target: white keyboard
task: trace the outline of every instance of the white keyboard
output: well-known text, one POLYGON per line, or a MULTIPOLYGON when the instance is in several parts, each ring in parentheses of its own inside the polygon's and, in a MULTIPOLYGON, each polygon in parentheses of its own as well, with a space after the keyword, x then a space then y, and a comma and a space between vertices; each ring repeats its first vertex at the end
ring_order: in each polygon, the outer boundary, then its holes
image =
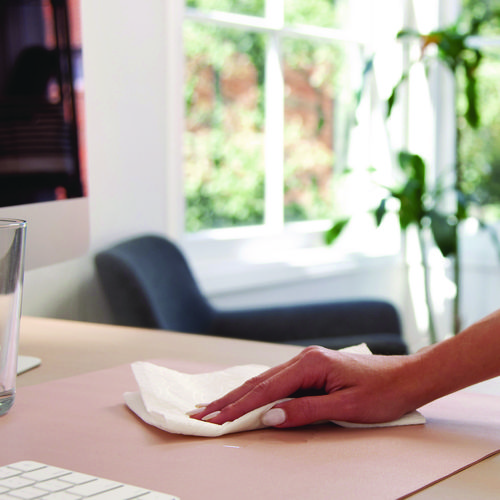
POLYGON ((75 500, 83 498, 89 498, 93 500, 122 500, 129 499, 152 500, 179 500, 178 497, 130 485, 64 469, 32 461, 23 461, 0 467, 0 500, 29 500, 34 499, 39 500, 75 500))

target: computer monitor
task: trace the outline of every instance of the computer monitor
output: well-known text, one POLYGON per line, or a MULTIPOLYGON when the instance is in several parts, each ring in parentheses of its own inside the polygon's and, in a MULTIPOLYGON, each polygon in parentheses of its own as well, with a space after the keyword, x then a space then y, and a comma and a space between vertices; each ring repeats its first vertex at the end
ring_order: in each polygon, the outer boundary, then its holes
POLYGON ((26 269, 41 267, 77 257, 89 248, 89 212, 85 178, 83 120, 83 91, 78 84, 81 79, 81 51, 78 2, 70 0, 0 0, 0 218, 24 218, 28 223, 26 253, 26 269))

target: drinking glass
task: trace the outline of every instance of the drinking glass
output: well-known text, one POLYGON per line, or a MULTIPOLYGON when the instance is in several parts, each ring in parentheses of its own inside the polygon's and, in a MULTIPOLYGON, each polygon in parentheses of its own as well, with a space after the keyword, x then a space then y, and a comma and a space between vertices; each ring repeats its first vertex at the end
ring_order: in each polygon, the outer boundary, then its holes
POLYGON ((10 219, 0 219, 0 415, 7 413, 14 402, 16 386, 19 328, 20 323, 24 269, 25 240, 26 236, 26 222, 22 220, 10 219))

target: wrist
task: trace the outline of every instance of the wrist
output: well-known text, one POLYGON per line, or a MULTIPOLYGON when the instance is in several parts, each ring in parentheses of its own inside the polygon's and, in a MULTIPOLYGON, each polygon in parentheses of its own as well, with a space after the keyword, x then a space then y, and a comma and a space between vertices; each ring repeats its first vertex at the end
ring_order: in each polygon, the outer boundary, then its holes
POLYGON ((404 356, 400 356, 392 376, 393 382, 392 389, 393 397, 398 400, 402 408, 405 413, 415 410, 436 399, 444 395, 446 391, 442 385, 439 371, 435 367, 435 356, 431 351, 432 347, 422 351, 404 356))
POLYGON ((462 338, 454 337, 425 348, 412 355, 412 364, 415 371, 414 375, 417 381, 415 389, 415 399, 419 401, 421 406, 441 397, 448 395, 476 382, 472 377, 478 372, 474 370, 474 366, 469 364, 466 345, 462 343, 462 338))

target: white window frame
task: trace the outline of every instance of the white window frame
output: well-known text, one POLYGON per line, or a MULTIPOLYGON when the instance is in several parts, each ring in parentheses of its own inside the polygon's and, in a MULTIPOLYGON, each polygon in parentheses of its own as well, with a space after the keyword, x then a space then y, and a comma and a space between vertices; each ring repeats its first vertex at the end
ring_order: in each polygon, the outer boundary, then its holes
MULTIPOLYGON (((182 40, 183 32, 181 19, 189 19, 217 24, 223 27, 240 28, 248 27, 268 33, 273 41, 269 46, 265 71, 280 71, 277 42, 274 34, 283 29, 282 20, 283 0, 273 0, 267 4, 271 7, 264 18, 228 13, 204 13, 184 7, 184 0, 167 1, 168 49, 166 66, 170 76, 167 92, 167 128, 169 132, 167 142, 169 209, 167 227, 168 235, 181 243, 191 260, 203 274, 214 276, 223 269, 237 276, 234 267, 238 261, 247 270, 255 264, 283 261, 296 255, 295 251, 322 246, 324 231, 330 226, 330 221, 314 221, 283 224, 283 202, 278 203, 275 193, 270 200, 271 186, 281 186, 275 191, 283 194, 283 169, 274 169, 266 177, 266 220, 262 226, 206 230, 191 234, 184 233, 184 199, 182 166, 183 162, 182 139, 184 128, 184 113, 183 90, 184 81, 182 40), (275 213, 272 207, 280 207, 279 213, 275 213)), ((283 98, 275 98, 283 95, 283 87, 277 84, 267 93, 274 97, 266 100, 266 121, 266 126, 276 130, 283 130, 283 98), (275 113, 268 112, 274 107, 275 113)), ((348 38, 345 32, 323 28, 310 29, 302 26, 287 29, 287 35, 303 36, 310 39, 347 40, 352 42, 370 44, 367 40, 348 38)), ((331 272, 345 256, 346 247, 337 249, 329 249, 331 266, 322 265, 325 272, 331 272)), ((282 147, 272 154, 266 145, 266 164, 279 162, 283 163, 282 147)), ((436 141, 436 157, 443 149, 436 141)), ((410 11, 414 0, 404 0, 410 11)), ((447 1, 440 0, 440 9, 444 11, 447 1)), ((283 138, 279 137, 272 142, 282 144, 283 138)), ((438 109, 437 114, 443 113, 443 109, 438 109)), ((364 34, 369 37, 369 29, 364 34)))
POLYGON ((242 234, 247 233, 253 240, 258 233, 263 236, 294 232, 303 233, 305 226, 309 225, 313 233, 322 233, 329 227, 330 221, 312 221, 297 223, 284 223, 284 160, 283 156, 284 144, 284 81, 281 64, 280 39, 283 35, 290 37, 299 37, 307 40, 333 42, 342 41, 364 46, 367 41, 349 35, 347 31, 326 28, 302 26, 284 27, 284 0, 267 1, 265 17, 260 17, 222 12, 202 12, 195 9, 185 8, 184 19, 192 20, 232 29, 248 29, 265 33, 270 37, 266 55, 266 75, 270 75, 266 80, 266 130, 274 130, 273 134, 265 134, 265 148, 266 178, 265 219, 263 224, 255 227, 205 230, 193 235, 184 235, 185 240, 196 240, 213 237, 232 240, 231 233, 240 241, 242 234))

